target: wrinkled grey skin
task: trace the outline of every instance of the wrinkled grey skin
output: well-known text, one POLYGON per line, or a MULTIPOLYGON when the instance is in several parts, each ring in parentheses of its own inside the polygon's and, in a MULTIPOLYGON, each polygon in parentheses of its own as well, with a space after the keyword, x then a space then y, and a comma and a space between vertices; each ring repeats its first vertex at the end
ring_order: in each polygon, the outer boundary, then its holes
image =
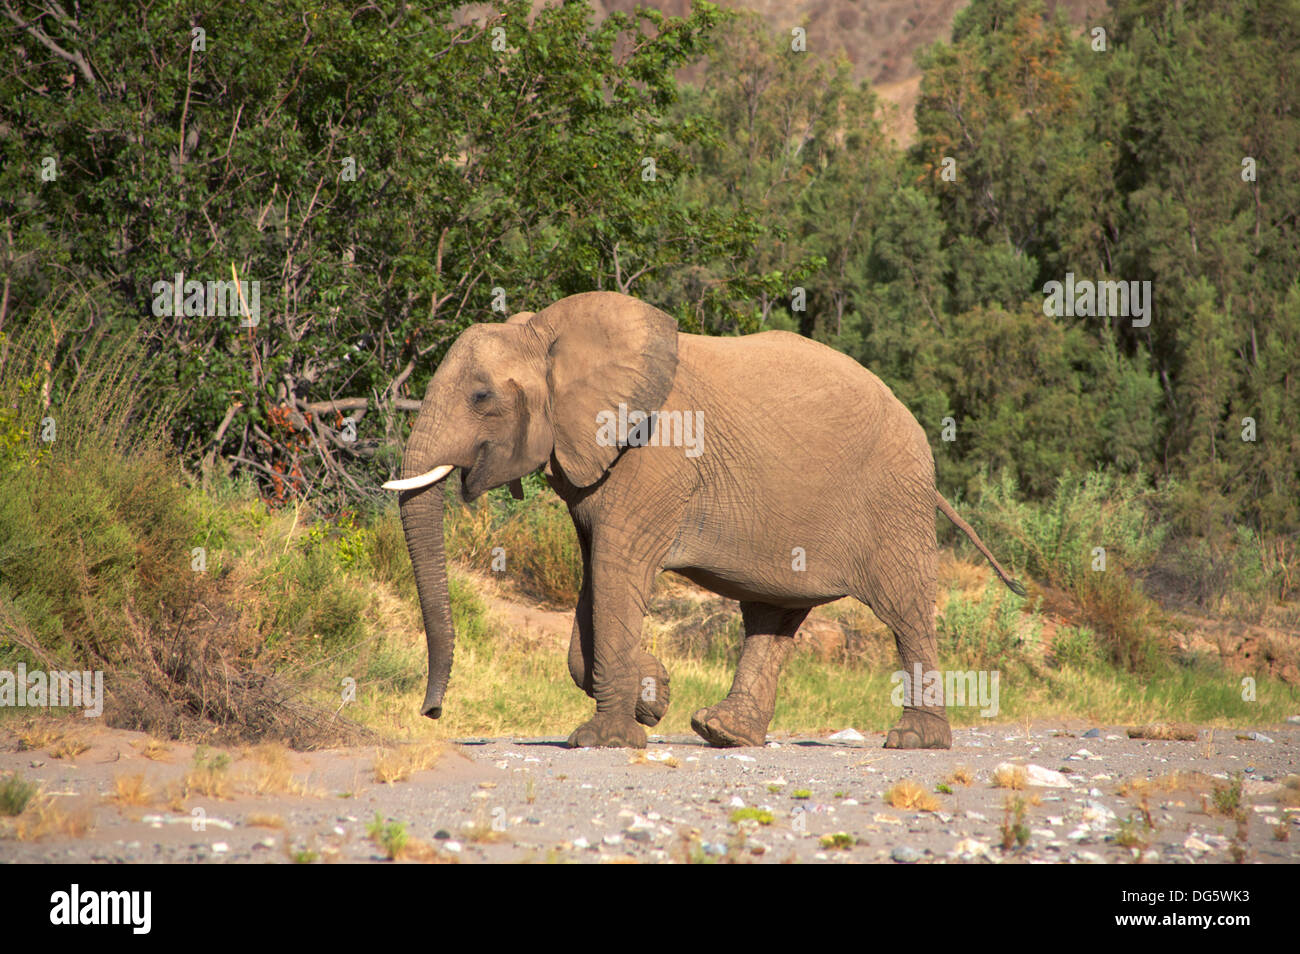
MULTIPOLYGON (((723 701, 693 714, 693 728, 715 746, 762 745, 774 710, 778 678, 798 628, 812 607, 850 594, 868 605, 893 630, 905 671, 937 669, 935 508, 939 507, 971 537, 1007 584, 1021 591, 935 489, 933 457, 920 425, 881 381, 850 358, 801 336, 778 331, 728 339, 679 334, 673 319, 641 301, 614 293, 594 292, 566 298, 536 314, 515 315, 508 323, 472 326, 455 342, 432 380, 404 453, 402 478, 416 478, 444 465, 459 469, 467 501, 543 467, 549 484, 568 506, 581 546, 585 568, 568 659, 572 678, 596 703, 595 715, 570 735, 568 745, 641 747, 669 704, 669 675, 641 646, 642 623, 652 579, 666 568, 741 604, 746 636, 732 690, 723 701), (620 403, 632 410, 702 413, 702 443, 694 457, 682 446, 602 446, 597 414, 618 411, 620 403)), ((442 535, 442 490, 427 484, 400 492, 402 519, 422 606, 429 651, 429 683, 421 713, 438 718, 449 679, 453 642, 442 535)), ((944 708, 908 706, 885 742, 888 747, 947 748, 952 740, 944 708)))

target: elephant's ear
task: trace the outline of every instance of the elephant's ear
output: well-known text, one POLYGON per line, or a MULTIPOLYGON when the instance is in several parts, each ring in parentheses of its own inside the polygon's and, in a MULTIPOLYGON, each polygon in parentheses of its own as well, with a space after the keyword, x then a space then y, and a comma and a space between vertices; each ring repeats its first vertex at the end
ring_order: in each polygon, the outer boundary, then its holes
POLYGON ((601 412, 618 417, 620 405, 648 413, 660 409, 671 390, 677 367, 677 327, 674 318, 635 298, 611 292, 592 292, 567 297, 543 310, 529 323, 548 341, 550 413, 554 434, 554 454, 567 479, 576 487, 586 487, 599 480, 621 451, 616 441, 599 440, 601 412))

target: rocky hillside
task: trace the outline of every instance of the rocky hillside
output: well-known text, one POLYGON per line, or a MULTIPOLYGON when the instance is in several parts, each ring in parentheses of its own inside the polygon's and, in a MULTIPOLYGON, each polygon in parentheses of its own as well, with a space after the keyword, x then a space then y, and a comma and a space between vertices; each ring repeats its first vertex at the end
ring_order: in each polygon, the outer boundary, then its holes
MULTIPOLYGON (((856 78, 870 81, 884 101, 898 106, 896 114, 887 110, 886 123, 894 138, 902 144, 909 142, 914 132, 913 114, 919 87, 919 73, 915 63, 916 52, 935 41, 949 38, 954 17, 969 0, 768 0, 718 0, 721 6, 757 12, 776 29, 787 32, 796 25, 805 27, 809 51, 826 51, 833 56, 843 53, 852 65, 856 78)), ((1049 12, 1060 8, 1071 22, 1081 27, 1096 23, 1106 10, 1105 0, 1044 0, 1049 12)), ((614 10, 630 12, 639 0, 591 0, 601 17, 614 10)), ((682 15, 689 10, 691 0, 654 0, 653 5, 667 14, 682 15)))

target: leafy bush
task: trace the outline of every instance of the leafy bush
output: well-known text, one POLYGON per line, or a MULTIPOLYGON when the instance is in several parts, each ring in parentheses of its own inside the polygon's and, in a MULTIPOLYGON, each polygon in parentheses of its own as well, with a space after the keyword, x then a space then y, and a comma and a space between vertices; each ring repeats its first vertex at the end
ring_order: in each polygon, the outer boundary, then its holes
POLYGON ((566 507, 538 474, 531 474, 523 480, 525 498, 516 502, 505 488, 498 488, 468 505, 455 501, 449 501, 445 519, 447 555, 475 569, 489 573, 494 572, 494 561, 504 555, 505 569, 501 576, 535 598, 570 608, 577 603, 582 580, 582 560, 576 533, 566 507))
POLYGON ((943 611, 936 620, 936 629, 940 639, 941 652, 951 653, 958 661, 978 670, 996 669, 1010 660, 1022 656, 1037 643, 1041 632, 1041 622, 1035 604, 1029 616, 1020 611, 1026 600, 1011 593, 999 580, 991 580, 978 599, 969 599, 957 590, 950 591, 943 611))
POLYGON ((1157 632, 1162 626, 1157 608, 1145 594, 1136 575, 1153 564, 1166 531, 1151 504, 1161 495, 1146 488, 1141 475, 1121 476, 1104 471, 1065 475, 1059 479, 1053 497, 1041 503, 1018 501, 1014 483, 1006 473, 996 482, 986 483, 976 506, 981 537, 1001 559, 1070 594, 1080 604, 1085 622, 1097 629, 1101 643, 1112 661, 1129 668, 1139 668, 1150 662, 1157 632))
POLYGON ((1101 654, 1096 635, 1088 626, 1060 626, 1057 631, 1051 648, 1052 655, 1058 667, 1087 668, 1101 661, 1101 654))

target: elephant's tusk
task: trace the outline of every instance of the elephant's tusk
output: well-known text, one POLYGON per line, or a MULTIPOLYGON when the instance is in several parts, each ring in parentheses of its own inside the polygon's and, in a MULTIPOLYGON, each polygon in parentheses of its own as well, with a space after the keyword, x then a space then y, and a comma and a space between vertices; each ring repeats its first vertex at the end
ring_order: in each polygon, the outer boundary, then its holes
POLYGON ((389 481, 382 485, 383 489, 395 491, 403 491, 416 489, 434 484, 441 480, 454 469, 453 465, 441 465, 421 475, 411 478, 389 481))

